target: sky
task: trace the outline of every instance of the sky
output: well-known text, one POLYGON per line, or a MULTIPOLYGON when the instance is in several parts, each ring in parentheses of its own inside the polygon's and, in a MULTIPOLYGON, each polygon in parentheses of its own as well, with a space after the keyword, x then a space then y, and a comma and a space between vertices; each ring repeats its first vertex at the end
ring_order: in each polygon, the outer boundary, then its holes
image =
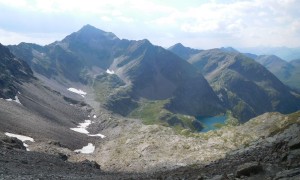
POLYGON ((112 32, 122 39, 138 40, 143 39, 148 39, 154 44, 167 47, 179 42, 190 47, 204 49, 220 47, 255 47, 259 46, 274 47, 300 47, 300 0, 294 0, 183 0, 80 0, 0 0, 0 43, 6 45, 24 42, 36 43, 42 45, 49 44, 79 30, 84 25, 89 24, 105 31, 112 32))

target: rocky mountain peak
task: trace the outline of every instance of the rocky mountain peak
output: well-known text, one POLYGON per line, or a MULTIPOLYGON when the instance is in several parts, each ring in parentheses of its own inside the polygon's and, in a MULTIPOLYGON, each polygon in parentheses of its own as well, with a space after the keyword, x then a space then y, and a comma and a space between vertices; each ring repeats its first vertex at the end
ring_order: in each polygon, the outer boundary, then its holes
POLYGON ((168 48, 171 49, 179 49, 186 48, 186 47, 182 45, 184 44, 179 43, 177 43, 172 46, 168 48))
POLYGON ((191 56, 200 52, 202 51, 200 50, 191 48, 187 47, 186 47, 180 43, 178 43, 168 48, 168 50, 172 52, 180 57, 185 60, 189 59, 191 56))
POLYGON ((110 32, 106 32, 90 25, 89 24, 84 26, 79 30, 80 31, 75 32, 68 36, 62 41, 65 42, 74 41, 78 40, 83 42, 98 41, 108 41, 119 40, 119 38, 114 34, 110 32))
POLYGON ((221 47, 220 50, 224 52, 228 52, 239 53, 239 51, 238 51, 232 47, 221 47))

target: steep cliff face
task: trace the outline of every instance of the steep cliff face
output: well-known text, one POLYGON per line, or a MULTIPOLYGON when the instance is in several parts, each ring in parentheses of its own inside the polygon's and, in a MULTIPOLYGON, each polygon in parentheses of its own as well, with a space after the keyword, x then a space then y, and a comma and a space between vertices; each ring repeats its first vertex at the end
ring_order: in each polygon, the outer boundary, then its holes
POLYGON ((28 65, 23 61, 17 58, 10 52, 8 48, 0 44, 0 97, 3 98, 7 99, 12 98, 13 100, 18 91, 17 86, 17 84, 28 81, 32 78, 33 78, 33 73, 28 65))

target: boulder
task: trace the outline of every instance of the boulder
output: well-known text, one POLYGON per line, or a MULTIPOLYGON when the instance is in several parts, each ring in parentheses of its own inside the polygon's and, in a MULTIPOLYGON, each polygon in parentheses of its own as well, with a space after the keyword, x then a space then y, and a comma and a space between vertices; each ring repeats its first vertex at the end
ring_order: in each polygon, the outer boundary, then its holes
POLYGON ((100 166, 97 162, 93 161, 85 160, 81 162, 82 165, 88 167, 96 169, 100 169, 100 166))
POLYGON ((68 160, 68 156, 62 153, 58 153, 59 158, 63 160, 63 161, 67 161, 68 160))
POLYGON ((48 141, 49 146, 50 145, 53 145, 59 147, 63 147, 59 141, 48 141))
POLYGON ((2 140, 4 145, 8 148, 19 149, 26 150, 26 148, 21 140, 18 139, 13 137, 4 137, 2 140))
POLYGON ((300 147, 300 138, 293 138, 290 142, 289 140, 288 147, 291 149, 299 149, 300 147))
POLYGON ((263 171, 263 169, 261 165, 257 162, 250 162, 243 164, 239 166, 238 167, 236 173, 236 177, 238 177, 238 178, 242 176, 250 176, 256 174, 257 174, 263 171))

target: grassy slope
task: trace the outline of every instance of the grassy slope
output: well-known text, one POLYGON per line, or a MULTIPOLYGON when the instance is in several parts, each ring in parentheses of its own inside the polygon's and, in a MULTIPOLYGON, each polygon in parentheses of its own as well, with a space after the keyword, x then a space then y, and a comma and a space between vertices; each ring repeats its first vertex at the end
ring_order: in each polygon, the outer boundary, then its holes
POLYGON ((192 131, 196 131, 197 130, 193 123, 194 122, 196 121, 194 117, 180 114, 175 114, 165 109, 164 106, 169 102, 168 98, 167 100, 161 100, 151 101, 143 99, 139 103, 139 107, 134 110, 129 116, 133 118, 136 118, 141 119, 144 124, 149 125, 158 124, 166 126, 171 126, 175 128, 175 130, 177 130, 188 129, 192 131))

